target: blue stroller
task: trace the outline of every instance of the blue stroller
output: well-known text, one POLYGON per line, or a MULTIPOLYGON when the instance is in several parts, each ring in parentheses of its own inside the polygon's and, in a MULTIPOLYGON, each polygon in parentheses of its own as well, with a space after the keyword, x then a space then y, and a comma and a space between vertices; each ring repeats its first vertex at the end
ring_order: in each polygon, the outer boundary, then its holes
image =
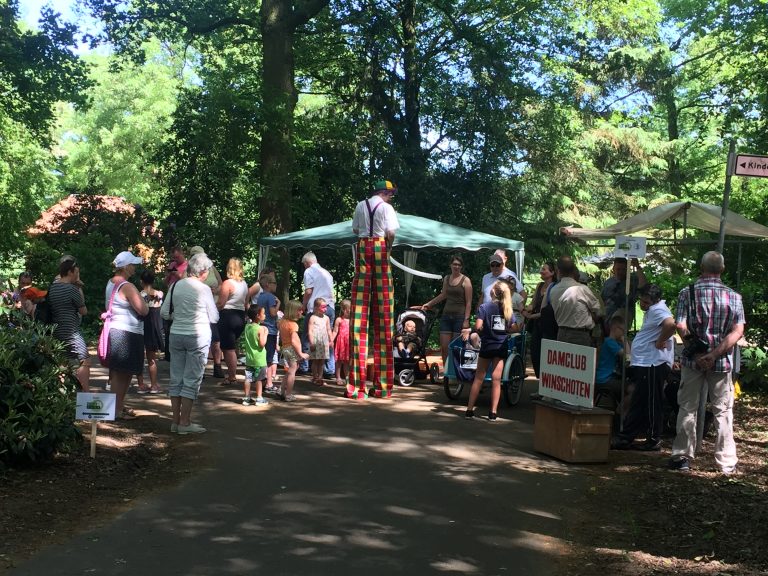
MULTIPOLYGON (((458 337, 450 342, 447 363, 444 372, 443 385, 447 397, 452 400, 457 400, 460 396, 465 385, 470 385, 474 379, 480 351, 472 348, 470 344, 458 337)), ((512 407, 519 402, 525 378, 524 352, 525 348, 525 332, 508 335, 507 346, 508 354, 504 361, 501 382, 502 393, 507 404, 512 407)), ((491 382, 490 365, 489 370, 485 375, 484 384, 491 382)))

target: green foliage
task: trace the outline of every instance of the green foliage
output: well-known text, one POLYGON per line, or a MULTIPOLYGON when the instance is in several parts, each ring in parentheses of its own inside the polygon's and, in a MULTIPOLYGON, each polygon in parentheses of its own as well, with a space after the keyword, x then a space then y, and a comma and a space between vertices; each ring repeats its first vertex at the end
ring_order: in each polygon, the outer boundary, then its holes
POLYGON ((129 201, 156 208, 163 190, 153 159, 157 150, 169 136, 168 130, 176 103, 178 85, 182 76, 179 71, 183 66, 173 54, 153 43, 146 46, 147 60, 143 65, 127 65, 117 70, 110 69, 114 59, 106 56, 91 56, 90 78, 94 85, 90 92, 91 105, 85 110, 66 109, 60 123, 62 138, 61 149, 65 160, 60 163, 62 188, 70 192, 98 191, 103 194, 123 197, 129 201))
POLYGON ((39 216, 41 210, 56 193, 56 182, 51 170, 54 165, 53 157, 50 152, 41 147, 26 127, 8 117, 0 107, 0 207, 0 259, 4 259, 24 248, 25 236, 19 233, 32 225, 39 216))
POLYGON ((755 346, 742 349, 741 356, 741 364, 740 381, 745 389, 752 392, 757 391, 768 392, 768 348, 755 346))
POLYGON ((24 31, 18 27, 18 0, 5 0, 0 6, 0 104, 0 116, 4 113, 14 120, 24 125, 41 141, 47 141, 54 116, 54 104, 63 99, 83 106, 86 101, 86 89, 89 85, 83 64, 74 53, 76 26, 72 24, 63 24, 58 21, 58 15, 49 7, 43 7, 40 22, 40 31, 24 31))
POLYGON ((82 438, 74 422, 75 408, 75 394, 79 385, 64 353, 62 343, 53 337, 51 328, 39 326, 19 312, 2 309, 0 313, 0 464, 13 465, 42 461, 51 457, 57 452, 72 448, 82 438))

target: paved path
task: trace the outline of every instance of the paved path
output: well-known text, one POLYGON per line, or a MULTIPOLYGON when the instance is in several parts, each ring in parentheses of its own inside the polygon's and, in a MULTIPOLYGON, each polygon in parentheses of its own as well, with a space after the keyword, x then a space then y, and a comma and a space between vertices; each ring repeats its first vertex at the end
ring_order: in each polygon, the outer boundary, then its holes
MULTIPOLYGON (((133 575, 190 576, 252 574, 301 576, 359 574, 366 576, 401 574, 552 575, 563 548, 564 527, 560 514, 584 485, 577 469, 532 452, 532 407, 526 397, 533 387, 529 381, 519 407, 501 409, 498 422, 463 420, 463 406, 448 403, 440 387, 426 384, 396 389, 395 399, 357 403, 341 398, 339 387, 318 389, 307 382, 297 384, 299 401, 292 404, 273 402, 265 408, 240 406, 241 390, 217 388, 209 377, 194 418, 210 429, 206 435, 173 437, 175 442, 201 442, 211 446, 211 467, 191 476, 179 486, 144 500, 102 527, 75 537, 63 545, 51 546, 10 573, 15 576, 133 575)), ((167 399, 134 396, 130 402, 137 409, 166 406, 167 399)), ((486 393, 477 412, 484 413, 488 401, 486 393)))

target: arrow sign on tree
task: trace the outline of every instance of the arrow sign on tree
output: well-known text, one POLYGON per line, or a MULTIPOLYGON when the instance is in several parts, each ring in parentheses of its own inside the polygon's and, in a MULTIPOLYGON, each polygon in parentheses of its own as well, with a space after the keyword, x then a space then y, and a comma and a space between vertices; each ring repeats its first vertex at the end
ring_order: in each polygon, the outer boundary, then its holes
POLYGON ((755 155, 739 154, 736 157, 734 174, 739 176, 756 177, 768 177, 768 156, 759 156, 755 155))

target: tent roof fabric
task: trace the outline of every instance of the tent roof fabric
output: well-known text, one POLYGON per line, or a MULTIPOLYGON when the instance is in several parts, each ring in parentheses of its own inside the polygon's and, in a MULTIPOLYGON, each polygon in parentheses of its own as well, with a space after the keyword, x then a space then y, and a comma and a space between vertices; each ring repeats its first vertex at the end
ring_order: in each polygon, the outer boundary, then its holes
MULTIPOLYGON (((524 251, 524 243, 497 236, 442 223, 418 216, 397 214, 400 226, 393 245, 415 248, 458 249, 469 251, 502 248, 513 251, 524 251)), ((263 246, 293 248, 333 248, 356 245, 357 238, 352 231, 352 220, 260 239, 263 246)))
MULTIPOLYGON (((653 208, 605 228, 597 229, 589 229, 570 227, 561 228, 561 233, 572 238, 587 240, 606 239, 621 235, 626 235, 648 229, 663 221, 675 219, 686 222, 687 227, 695 228, 717 233, 719 231, 722 208, 718 206, 696 202, 673 202, 653 208)), ((759 238, 768 238, 768 228, 729 210, 726 217, 725 234, 732 236, 759 238)))

